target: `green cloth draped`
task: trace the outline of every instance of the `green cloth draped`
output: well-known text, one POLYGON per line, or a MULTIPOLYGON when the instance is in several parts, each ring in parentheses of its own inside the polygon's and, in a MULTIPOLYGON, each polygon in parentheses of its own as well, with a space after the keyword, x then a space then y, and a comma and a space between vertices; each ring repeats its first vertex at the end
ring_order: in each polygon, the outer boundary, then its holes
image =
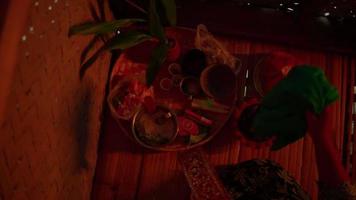
POLYGON ((272 146, 271 150, 277 150, 301 138, 306 134, 307 128, 307 123, 305 117, 305 113, 308 109, 318 115, 323 111, 326 106, 334 101, 339 97, 337 89, 330 84, 320 68, 307 65, 301 65, 293 68, 286 77, 282 80, 263 98, 260 109, 259 109, 253 122, 254 133, 264 137, 268 136, 277 135, 276 139, 272 146))

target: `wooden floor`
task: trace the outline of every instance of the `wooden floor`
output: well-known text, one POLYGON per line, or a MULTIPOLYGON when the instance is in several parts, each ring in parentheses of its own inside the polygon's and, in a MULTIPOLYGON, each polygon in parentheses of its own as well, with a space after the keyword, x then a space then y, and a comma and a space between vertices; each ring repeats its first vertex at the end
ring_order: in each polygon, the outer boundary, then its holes
MULTIPOLYGON (((110 116, 107 116, 104 124, 105 129, 101 138, 97 166, 92 195, 92 199, 106 200, 106 199, 129 200, 137 199, 148 200, 182 200, 189 199, 190 191, 176 157, 176 152, 155 152, 143 149, 135 144, 122 133, 110 116)), ((317 175, 314 151, 314 147, 309 136, 276 152, 271 152, 267 149, 257 149, 243 145, 231 135, 232 131, 227 127, 203 148, 209 156, 211 164, 215 166, 229 164, 235 164, 247 160, 255 158, 266 158, 274 160, 282 165, 302 186, 311 195, 312 199, 317 199, 317 184, 316 186, 317 175)), ((328 66, 338 64, 342 65, 342 56, 327 53, 303 50, 263 43, 254 43, 242 40, 236 40, 221 38, 221 39, 231 52, 238 54, 248 54, 263 53, 275 50, 284 50, 295 55, 304 62, 322 66, 328 66)), ((342 136, 335 136, 335 143, 340 151, 342 144, 342 136)), ((325 68, 327 73, 335 73, 329 68, 325 68)), ((336 124, 336 128, 340 128, 336 124)))

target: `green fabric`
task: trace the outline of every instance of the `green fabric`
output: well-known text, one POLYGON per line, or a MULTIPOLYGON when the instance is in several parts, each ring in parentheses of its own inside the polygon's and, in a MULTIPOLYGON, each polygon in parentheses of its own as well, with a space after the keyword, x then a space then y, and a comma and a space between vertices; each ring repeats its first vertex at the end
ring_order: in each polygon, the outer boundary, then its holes
POLYGON ((263 98, 260 109, 257 113, 253 123, 253 128, 257 135, 266 136, 276 135, 277 137, 271 149, 276 150, 280 149, 287 145, 296 141, 304 136, 307 130, 307 125, 305 117, 306 110, 309 110, 317 114, 321 113, 327 105, 339 98, 337 90, 329 83, 322 70, 316 67, 305 65, 301 65, 293 68, 286 77, 282 80, 263 98))

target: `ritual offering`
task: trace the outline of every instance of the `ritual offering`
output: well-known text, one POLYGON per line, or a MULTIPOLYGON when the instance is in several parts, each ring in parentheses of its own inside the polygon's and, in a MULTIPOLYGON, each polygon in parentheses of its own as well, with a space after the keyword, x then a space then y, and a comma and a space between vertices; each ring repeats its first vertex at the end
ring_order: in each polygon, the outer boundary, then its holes
POLYGON ((150 96, 148 96, 144 98, 144 102, 143 103, 144 107, 147 111, 148 113, 152 113, 156 111, 157 105, 157 104, 154 99, 150 96))
POLYGON ((178 75, 174 75, 172 76, 172 80, 173 86, 178 87, 179 87, 183 79, 183 76, 179 74, 178 75))
POLYGON ((176 136, 178 131, 178 127, 177 120, 174 113, 168 109, 160 106, 158 106, 154 112, 148 112, 144 109, 141 110, 134 116, 132 126, 132 130, 134 134, 135 139, 144 146, 161 146, 166 145, 170 143, 174 140, 176 136))
MULTIPOLYGON (((130 57, 127 57, 124 50, 114 66, 110 88, 114 88, 109 92, 112 97, 120 96, 116 102, 114 97, 109 99, 109 106, 115 109, 110 109, 114 118, 123 132, 135 142, 146 148, 163 151, 178 151, 191 149, 205 144, 218 134, 222 128, 228 121, 233 112, 237 96, 236 87, 236 74, 233 68, 228 65, 231 60, 224 62, 219 62, 230 56, 225 49, 220 51, 222 46, 213 47, 218 52, 225 51, 224 56, 220 56, 216 63, 208 65, 208 60, 213 60, 214 52, 205 53, 205 49, 193 45, 200 43, 195 41, 197 37, 195 30, 177 28, 166 30, 167 34, 175 36, 175 43, 180 49, 180 56, 176 59, 166 58, 162 64, 149 66, 141 62, 138 63, 130 59, 136 52, 130 50, 130 57), (146 74, 147 67, 153 67, 158 70, 154 79, 146 74), (201 83, 202 76, 206 77, 206 82, 209 93, 205 92, 201 83), (145 78, 151 78, 150 86, 145 85, 145 78), (126 77, 132 77, 129 81, 125 81, 126 77), (137 74, 144 75, 136 79, 137 74), (202 74, 209 68, 205 75, 202 74), (119 114, 126 117, 118 117, 119 114), (124 84, 121 82, 129 82, 124 84), (128 109, 124 109, 125 105, 128 109)), ((146 53, 154 51, 155 46, 141 47, 146 53)), ((211 47, 217 44, 216 40, 212 40, 211 47)), ((204 41, 204 45, 209 45, 209 41, 204 41)), ((136 47, 134 51, 141 51, 136 47)), ((145 52, 141 52, 136 55, 141 55, 145 52)))
POLYGON ((210 131, 209 127, 204 126, 200 126, 199 129, 199 134, 197 135, 190 135, 189 139, 189 143, 192 144, 196 144, 200 142, 206 138, 210 131))
POLYGON ((174 76, 175 75, 180 75, 182 72, 180 64, 176 63, 173 63, 168 66, 168 70, 170 74, 170 75, 174 76))
POLYGON ((163 78, 162 80, 161 78, 160 84, 160 88, 165 91, 168 91, 172 89, 173 85, 173 81, 171 79, 167 78, 163 78))
POLYGON ((207 59, 207 65, 211 65, 219 63, 220 64, 225 64, 231 67, 234 71, 239 72, 241 68, 241 64, 240 60, 231 54, 222 43, 215 38, 208 30, 206 26, 202 24, 198 24, 195 39, 195 47, 200 50, 206 55, 207 59))
POLYGON ((198 96, 201 92, 201 87, 198 79, 197 79, 193 77, 187 77, 183 79, 180 84, 180 88, 182 93, 189 96, 198 96))
POLYGON ((187 75, 192 76, 199 77, 202 71, 203 71, 207 64, 206 59, 204 52, 198 49, 192 49, 187 52, 187 53, 183 55, 181 62, 182 72, 187 75))
POLYGON ((217 106, 213 106, 210 104, 204 103, 197 101, 194 99, 193 100, 191 103, 192 108, 199 109, 209 112, 214 113, 221 114, 225 114, 229 113, 229 108, 226 108, 217 106))
POLYGON ((214 123, 209 119, 207 119, 207 118, 196 113, 189 109, 188 109, 184 111, 186 112, 185 113, 190 117, 202 124, 206 126, 210 126, 214 123))
POLYGON ((200 76, 200 81, 203 91, 209 96, 218 99, 225 99, 235 95, 234 94, 234 93, 236 89, 236 77, 234 72, 230 66, 223 64, 215 64, 205 69, 202 73, 201 78, 200 76))
POLYGON ((188 119, 182 116, 178 117, 178 123, 179 131, 179 135, 183 136, 190 135, 198 135, 199 133, 199 129, 198 125, 191 120, 188 119))
POLYGON ((125 119, 125 120, 129 119, 138 111, 141 106, 143 102, 145 97, 154 95, 152 88, 147 88, 145 84, 140 80, 143 75, 139 75, 131 76, 126 77, 119 81, 112 91, 108 98, 109 104, 110 109, 115 112, 115 116, 121 119, 125 119))
POLYGON ((176 37, 173 33, 172 35, 169 35, 168 40, 169 52, 168 50, 167 60, 170 61, 176 61, 178 59, 181 52, 181 48, 179 42, 178 42, 176 37))
POLYGON ((182 111, 185 106, 182 102, 179 102, 174 99, 156 99, 156 102, 163 106, 164 106, 176 112, 182 111))
POLYGON ((207 107, 219 109, 224 110, 228 110, 229 108, 229 107, 223 104, 217 102, 213 99, 209 98, 204 98, 206 99, 193 99, 192 104, 201 105, 203 105, 207 107))

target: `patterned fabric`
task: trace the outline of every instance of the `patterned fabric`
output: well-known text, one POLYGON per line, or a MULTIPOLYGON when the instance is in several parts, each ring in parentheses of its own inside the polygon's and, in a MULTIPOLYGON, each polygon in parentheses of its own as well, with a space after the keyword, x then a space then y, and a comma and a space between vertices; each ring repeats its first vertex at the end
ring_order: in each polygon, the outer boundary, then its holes
POLYGON ((286 200, 284 199, 293 200, 303 200, 310 199, 305 191, 301 187, 281 166, 274 162, 269 160, 251 160, 235 165, 218 167, 217 170, 223 183, 232 196, 233 200, 286 200))
POLYGON ((192 151, 188 151, 178 154, 178 158, 182 165, 184 173, 186 177, 190 187, 192 190, 192 199, 203 200, 232 200, 225 188, 221 183, 216 174, 214 169, 209 164, 205 155, 202 151, 198 150, 194 150, 192 151))
POLYGON ((325 184, 321 183, 319 183, 319 199, 322 200, 356 200, 356 186, 351 184, 345 183, 336 188, 329 187, 325 184))
MULTIPOLYGON (((191 200, 226 200, 230 199, 239 200, 309 200, 310 198, 293 177, 292 177, 278 164, 270 160, 250 160, 234 165, 217 167, 217 175, 209 164, 205 154, 201 151, 187 151, 189 152, 179 153, 178 157, 183 167, 184 172, 192 191, 191 200)), ((325 184, 319 183, 319 200, 356 200, 356 187, 346 183, 336 188, 329 187, 325 184)))

